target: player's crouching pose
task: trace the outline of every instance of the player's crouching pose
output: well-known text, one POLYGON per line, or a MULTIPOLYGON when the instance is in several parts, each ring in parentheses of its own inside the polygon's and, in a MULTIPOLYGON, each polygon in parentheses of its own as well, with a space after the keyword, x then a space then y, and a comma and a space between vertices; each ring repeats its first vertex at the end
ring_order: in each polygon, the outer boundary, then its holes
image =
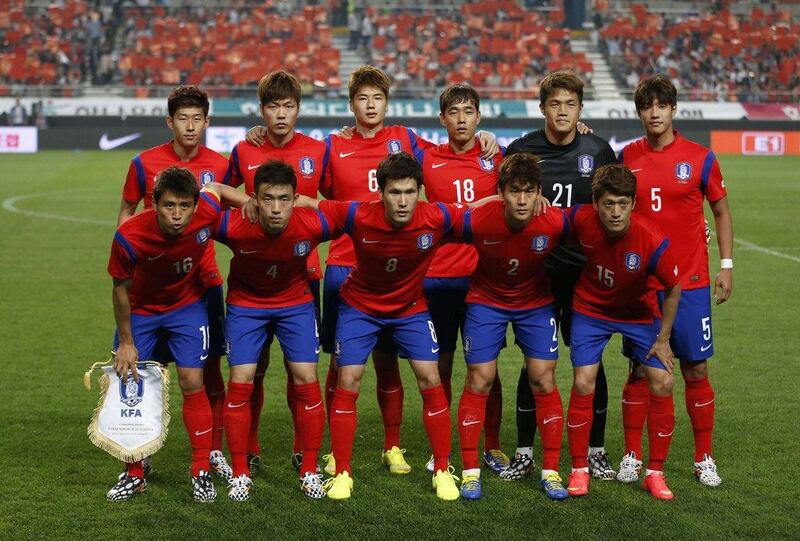
POLYGON ((636 200, 636 179, 627 167, 620 165, 606 165, 597 170, 592 182, 593 206, 581 205, 572 208, 570 215, 574 233, 586 257, 586 262, 575 289, 571 342, 571 359, 574 369, 574 381, 569 405, 567 429, 572 466, 567 488, 571 497, 588 495, 589 478, 587 454, 595 381, 603 349, 613 333, 620 333, 631 344, 635 360, 643 365, 651 394, 648 416, 649 460, 643 488, 657 499, 672 499, 673 495, 667 486, 662 469, 667 456, 675 424, 673 397, 673 357, 669 340, 681 293, 679 270, 665 235, 648 218, 632 213, 636 200), (647 283, 651 274, 664 286, 663 318, 659 321, 655 290, 647 283))
POLYGON ((460 494, 466 499, 479 499, 482 494, 477 448, 490 390, 497 371, 497 358, 504 341, 508 324, 512 325, 517 342, 524 354, 528 379, 537 403, 537 422, 543 442, 544 458, 541 485, 550 499, 565 500, 568 495, 557 472, 563 432, 563 410, 555 379, 558 345, 553 295, 545 272, 544 259, 570 234, 566 213, 556 206, 540 216, 533 217, 535 204, 541 193, 541 173, 534 155, 521 153, 505 159, 500 166, 497 190, 502 200, 489 202, 468 212, 463 221, 463 239, 476 247, 479 259, 469 287, 464 333, 464 351, 468 369, 466 384, 459 404, 458 421, 464 469, 460 494))
POLYGON ((231 370, 224 412, 224 425, 232 460, 233 473, 228 496, 235 501, 248 500, 252 486, 247 456, 251 416, 250 402, 260 351, 276 335, 282 348, 291 375, 296 396, 294 416, 297 420, 301 440, 302 460, 299 470, 302 492, 313 499, 325 497, 321 475, 316 472, 325 416, 317 374, 319 339, 314 301, 306 268, 306 259, 318 244, 329 239, 331 229, 321 212, 306 208, 295 209, 297 178, 291 165, 276 161, 270 161, 257 168, 254 183, 259 219, 254 223, 235 210, 222 214, 214 237, 231 248, 233 255, 228 283, 226 333, 229 348, 228 357, 231 370))
MULTIPOLYGON (((207 184, 201 192, 196 179, 189 170, 171 166, 158 175, 153 192, 154 208, 145 210, 125 221, 116 231, 107 270, 113 279, 113 305, 117 328, 114 343, 116 372, 123 378, 131 371, 138 381, 136 364, 139 359, 151 359, 158 335, 165 335, 176 364, 183 400, 183 417, 192 447, 191 480, 194 500, 203 502, 215 500, 216 492, 208 472, 212 438, 212 412, 203 386, 203 365, 209 354, 209 325, 206 307, 202 299, 205 289, 197 276, 220 209, 219 199, 232 206, 240 206, 248 200, 246 195, 232 188, 214 183, 207 184)), ((121 501, 143 491, 146 485, 142 462, 129 464, 107 496, 110 500, 121 501)))
POLYGON ((335 344, 338 368, 338 379, 330 414, 331 441, 336 460, 336 476, 327 482, 327 496, 332 499, 350 498, 353 485, 351 465, 352 449, 356 428, 356 402, 367 359, 381 332, 389 333, 402 356, 409 359, 423 398, 423 421, 434 455, 435 471, 432 481, 438 497, 445 500, 456 500, 459 495, 454 476, 448 469, 451 440, 450 410, 438 370, 438 345, 423 293, 422 282, 435 250, 455 222, 460 223, 464 210, 461 206, 417 202, 423 174, 419 165, 408 153, 397 153, 385 158, 376 169, 380 200, 372 202, 316 201, 301 197, 302 204, 319 208, 336 226, 348 233, 353 242, 356 264, 342 286, 335 344))

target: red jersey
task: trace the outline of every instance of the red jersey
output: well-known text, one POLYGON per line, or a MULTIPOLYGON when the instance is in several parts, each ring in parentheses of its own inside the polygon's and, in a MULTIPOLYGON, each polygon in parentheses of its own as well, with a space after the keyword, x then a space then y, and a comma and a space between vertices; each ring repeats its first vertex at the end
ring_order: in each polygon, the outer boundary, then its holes
MULTIPOLYGON (((727 196, 719 165, 713 152, 701 145, 685 139, 675 132, 675 140, 660 151, 653 150, 645 137, 626 146, 620 155, 620 161, 629 167, 637 179, 637 202, 634 211, 649 217, 664 231, 669 232, 672 250, 681 270, 683 289, 695 289, 709 286, 708 249, 705 239, 705 226, 703 208, 703 198, 715 202, 727 196)), ((651 281, 653 287, 662 288, 656 281, 651 281)))
MULTIPOLYGON (((238 142, 232 150, 230 157, 231 174, 229 184, 234 187, 244 184, 246 193, 253 194, 255 190, 254 185, 255 172, 261 164, 274 160, 291 165, 295 172, 297 179, 296 193, 316 199, 324 168, 325 144, 296 131, 295 134, 285 146, 280 148, 273 146, 268 137, 263 145, 255 146, 245 141, 238 142)), ((310 280, 322 280, 322 271, 318 253, 315 248, 307 258, 307 268, 310 280)))
POLYGON ((270 235, 257 223, 252 223, 237 210, 229 210, 221 216, 214 233, 216 239, 230 247, 233 253, 228 281, 227 303, 238 306, 269 309, 293 306, 313 301, 306 269, 306 259, 318 244, 329 240, 331 228, 321 212, 305 208, 295 208, 285 229, 277 235, 270 235))
POLYGON ((212 238, 211 234, 216 220, 221 211, 219 203, 214 195, 202 191, 195 213, 183 233, 176 238, 166 236, 159 227, 155 209, 147 209, 129 218, 118 228, 113 240, 107 272, 114 278, 122 280, 132 279, 129 294, 132 312, 139 314, 159 314, 166 313, 199 300, 206 291, 196 276, 200 271, 197 262, 201 261, 212 238))
MULTIPOLYGON (((411 129, 401 126, 388 126, 377 132, 373 138, 365 138, 356 131, 350 139, 330 134, 326 139, 325 168, 323 180, 320 190, 326 198, 341 201, 372 201, 380 199, 376 173, 379 163, 390 154, 405 152, 415 156, 418 149, 431 147, 432 144, 418 137, 411 129)), ((327 261, 328 265, 353 266, 356 260, 351 239, 347 236, 343 236, 331 243, 327 261)))
MULTIPOLYGON (((162 171, 171 166, 178 166, 191 170, 201 187, 210 182, 227 183, 230 175, 228 160, 220 154, 200 144, 198 154, 188 161, 183 161, 174 150, 172 141, 162 145, 151 148, 135 156, 131 161, 123 190, 123 199, 132 204, 142 201, 145 209, 153 208, 153 189, 156 177, 162 171)), ((208 252, 200 264, 201 268, 200 278, 205 288, 222 285, 222 277, 217 266, 213 243, 208 243, 208 252)))
POLYGON ((468 303, 484 304, 506 309, 519 310, 537 308, 554 302, 544 264, 544 258, 569 237, 570 228, 566 213, 558 207, 551 207, 544 215, 534 216, 523 230, 517 231, 510 228, 505 217, 505 201, 492 201, 468 212, 463 221, 463 240, 473 245, 479 255, 477 267, 470 281, 470 286, 466 299, 468 303))
POLYGON ((608 237, 595 209, 590 205, 578 205, 569 211, 571 226, 587 261, 574 290, 573 310, 596 318, 613 321, 637 323, 652 322, 659 314, 654 288, 647 283, 651 274, 665 287, 671 287, 679 283, 679 267, 669 245, 669 240, 651 220, 633 212, 628 231, 621 237, 608 237))
MULTIPOLYGON (((422 166, 426 197, 429 202, 460 203, 468 204, 497 193, 497 172, 503 155, 499 153, 491 160, 482 159, 480 144, 476 141, 476 145, 464 154, 456 154, 448 144, 444 144, 418 151, 416 157, 422 166)), ((437 249, 430 267, 427 272, 426 277, 463 277, 470 276, 475 268, 478 260, 477 252, 472 246, 458 243, 443 245, 437 249)))
POLYGON ((340 296, 349 305, 372 316, 396 318, 408 316, 427 310, 423 289, 424 276, 436 248, 445 236, 453 229, 460 231, 465 207, 440 203, 418 202, 410 223, 398 230, 394 229, 385 216, 385 208, 382 201, 362 203, 355 202, 321 201, 318 206, 336 228, 343 230, 353 239, 356 261, 353 269, 341 287, 340 296))

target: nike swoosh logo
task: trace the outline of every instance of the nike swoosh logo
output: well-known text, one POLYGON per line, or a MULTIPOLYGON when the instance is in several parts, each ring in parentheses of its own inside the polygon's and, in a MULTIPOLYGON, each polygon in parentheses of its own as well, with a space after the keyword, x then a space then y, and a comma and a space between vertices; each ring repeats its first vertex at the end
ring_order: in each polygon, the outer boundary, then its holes
POLYGON ((580 245, 583 247, 588 248, 593 248, 593 246, 591 245, 586 244, 582 241, 580 241, 580 245))
POLYGON ((321 350, 321 347, 317 347, 316 349, 315 347, 315 354, 319 354, 321 350))
POLYGON ((133 134, 113 139, 109 139, 107 133, 103 133, 100 139, 99 144, 99 148, 102 150, 111 150, 121 146, 127 143, 137 139, 142 136, 139 132, 133 134))
POLYGON ((520 412, 531 412, 535 411, 535 408, 525 409, 527 408, 517 408, 517 411, 520 412))
POLYGON ((438 346, 437 348, 431 348, 431 352, 433 353, 437 353, 439 350, 438 346))
POLYGON ((700 351, 703 352, 708 350, 714 344, 709 344, 705 346, 700 348, 700 351))
POLYGON ((638 168, 636 169, 632 169, 631 172, 634 173, 644 170, 642 168, 638 168))
POLYGON ((367 239, 362 237, 362 242, 366 244, 380 243, 379 242, 381 241, 377 240, 367 240, 367 239))
POLYGON ((601 414, 606 412, 608 408, 604 408, 606 409, 599 410, 595 410, 595 414, 601 414))
POLYGON ((388 390, 381 388, 378 390, 381 392, 387 394, 395 393, 400 391, 403 389, 399 387, 394 389, 388 390))
POLYGON ((543 424, 547 424, 551 422, 559 419, 563 419, 563 417, 561 416, 555 416, 557 417, 552 417, 547 419, 543 421, 543 424))
POLYGON ((316 404, 310 407, 307 405, 305 405, 305 409, 306 411, 315 409, 315 408, 319 407, 322 403, 321 401, 316 404))
POLYGON ((578 428, 582 426, 586 425, 590 422, 587 421, 580 424, 574 425, 569 423, 567 424, 568 428, 578 428))
POLYGON ((704 403, 699 403, 695 402, 694 405, 694 407, 703 407, 709 405, 714 402, 714 399, 704 403))
POLYGON ((335 388, 333 387, 329 387, 328 390, 330 392, 335 392, 335 388))
POLYGON ((204 434, 208 433, 212 431, 212 427, 208 429, 203 431, 197 431, 193 434, 196 436, 200 436, 204 434))
POLYGON ((435 412, 428 412, 427 416, 429 417, 437 415, 442 413, 448 410, 448 408, 444 408, 440 410, 435 412))
POLYGON ((471 421, 464 420, 462 423, 462 426, 469 426, 473 425, 478 424, 482 421, 477 420, 471 421))
POLYGON ((443 166, 447 164, 447 162, 443 162, 443 163, 432 164, 431 168, 434 169, 436 169, 443 166))
POLYGON ((500 241, 494 241, 484 240, 483 243, 485 245, 494 245, 499 244, 502 242, 500 241))
POLYGON ((200 358, 201 361, 205 360, 209 355, 207 354, 203 355, 201 355, 200 358))
POLYGON ((252 170, 257 169, 262 165, 260 164, 255 165, 249 164, 248 166, 248 170, 252 170))
POLYGON ((339 155, 340 158, 345 158, 356 153, 355 150, 354 152, 344 153, 340 152, 339 155))
POLYGON ((228 403, 228 408, 238 408, 244 406, 248 404, 247 402, 243 403, 235 404, 232 403, 228 403))
POLYGON ((663 433, 659 431, 657 434, 659 437, 669 437, 673 435, 674 430, 667 434, 663 434, 663 433))
POLYGON ((336 409, 335 412, 335 413, 340 414, 345 414, 354 413, 354 410, 340 410, 336 409))
POLYGON ((645 403, 643 402, 638 402, 622 400, 622 404, 631 405, 641 405, 645 403))
POLYGON ((164 255, 165 255, 165 252, 153 257, 147 257, 148 261, 153 261, 158 259, 164 255))
POLYGON ((553 347, 550 347, 549 351, 552 353, 552 352, 556 352, 558 349, 558 345, 557 345, 553 347))
POLYGON ((257 252, 257 250, 250 251, 246 251, 242 249, 240 249, 240 254, 244 255, 253 254, 257 252))

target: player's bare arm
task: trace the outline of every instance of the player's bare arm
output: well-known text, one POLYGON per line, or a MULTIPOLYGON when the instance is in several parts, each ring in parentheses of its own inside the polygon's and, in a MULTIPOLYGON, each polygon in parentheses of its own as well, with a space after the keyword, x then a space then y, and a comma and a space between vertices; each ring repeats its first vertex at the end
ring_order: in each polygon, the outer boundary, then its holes
POLYGON ((298 207, 318 209, 319 205, 319 200, 302 195, 298 194, 295 201, 295 206, 298 207))
POLYGON ((727 196, 709 204, 714 215, 717 240, 721 262, 721 268, 715 279, 714 291, 713 296, 717 305, 724 303, 728 300, 732 292, 732 278, 733 236, 732 216, 727 198, 727 196))
POLYGON ((134 344, 131 325, 131 306, 129 296, 129 288, 133 280, 129 279, 123 280, 113 278, 112 299, 114 314, 119 336, 119 344, 115 356, 114 368, 119 377, 125 377, 130 370, 135 380, 138 381, 137 363, 139 358, 138 351, 134 344))
POLYGON ((119 211, 117 223, 117 228, 129 218, 134 215, 137 207, 139 203, 130 203, 122 197, 119 211))
POLYGON ((205 185, 201 191, 213 194, 216 198, 226 205, 237 208, 243 207, 247 203, 250 198, 247 194, 233 187, 214 182, 205 185))
POLYGON ((681 287, 679 283, 674 286, 665 290, 665 298, 663 303, 661 327, 655 343, 651 347, 647 356, 648 360, 654 354, 666 369, 668 373, 672 374, 674 361, 672 351, 669 343, 671 334, 672 326, 674 322, 681 294, 681 287))
POLYGON ((266 140, 267 134, 267 127, 258 125, 260 126, 252 126, 247 132, 245 138, 247 142, 255 146, 260 146, 264 144, 266 140))

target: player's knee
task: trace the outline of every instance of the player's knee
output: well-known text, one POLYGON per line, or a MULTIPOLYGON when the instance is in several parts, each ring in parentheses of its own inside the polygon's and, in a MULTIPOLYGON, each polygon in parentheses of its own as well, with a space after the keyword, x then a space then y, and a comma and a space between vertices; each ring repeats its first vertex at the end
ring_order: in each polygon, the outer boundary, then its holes
POLYGON ((543 366, 535 366, 527 370, 529 384, 534 393, 540 394, 552 392, 555 387, 555 365, 551 366, 547 365, 543 366))
POLYGON ((431 389, 440 385, 441 383, 441 379, 438 372, 438 368, 433 370, 425 371, 426 372, 417 375, 417 380, 420 390, 426 390, 431 389))
POLYGON ((299 369, 295 367, 291 367, 291 370, 289 376, 292 380, 295 385, 305 385, 315 383, 317 380, 316 370, 312 369, 299 369))
POLYGON ((489 374, 477 368, 470 367, 468 373, 468 386, 471 391, 477 393, 486 394, 490 392, 494 381, 494 374, 489 374))
POLYGON ((204 385, 202 369, 182 369, 178 371, 179 385, 183 394, 192 394, 200 391, 203 389, 204 385))
POLYGON ((576 373, 574 377, 573 389, 577 394, 584 395, 593 393, 595 389, 595 379, 594 375, 580 373, 576 373))
POLYGON ((673 390, 673 377, 665 370, 656 369, 651 371, 650 370, 649 384, 650 392, 655 395, 660 396, 668 396, 672 394, 673 390))
POLYGON ((360 375, 353 374, 348 371, 340 370, 339 373, 337 383, 337 387, 347 391, 354 392, 358 392, 360 388, 360 375))
POLYGON ((681 372, 685 380, 686 379, 703 379, 708 375, 707 368, 707 361, 693 362, 689 362, 681 361, 681 372))

